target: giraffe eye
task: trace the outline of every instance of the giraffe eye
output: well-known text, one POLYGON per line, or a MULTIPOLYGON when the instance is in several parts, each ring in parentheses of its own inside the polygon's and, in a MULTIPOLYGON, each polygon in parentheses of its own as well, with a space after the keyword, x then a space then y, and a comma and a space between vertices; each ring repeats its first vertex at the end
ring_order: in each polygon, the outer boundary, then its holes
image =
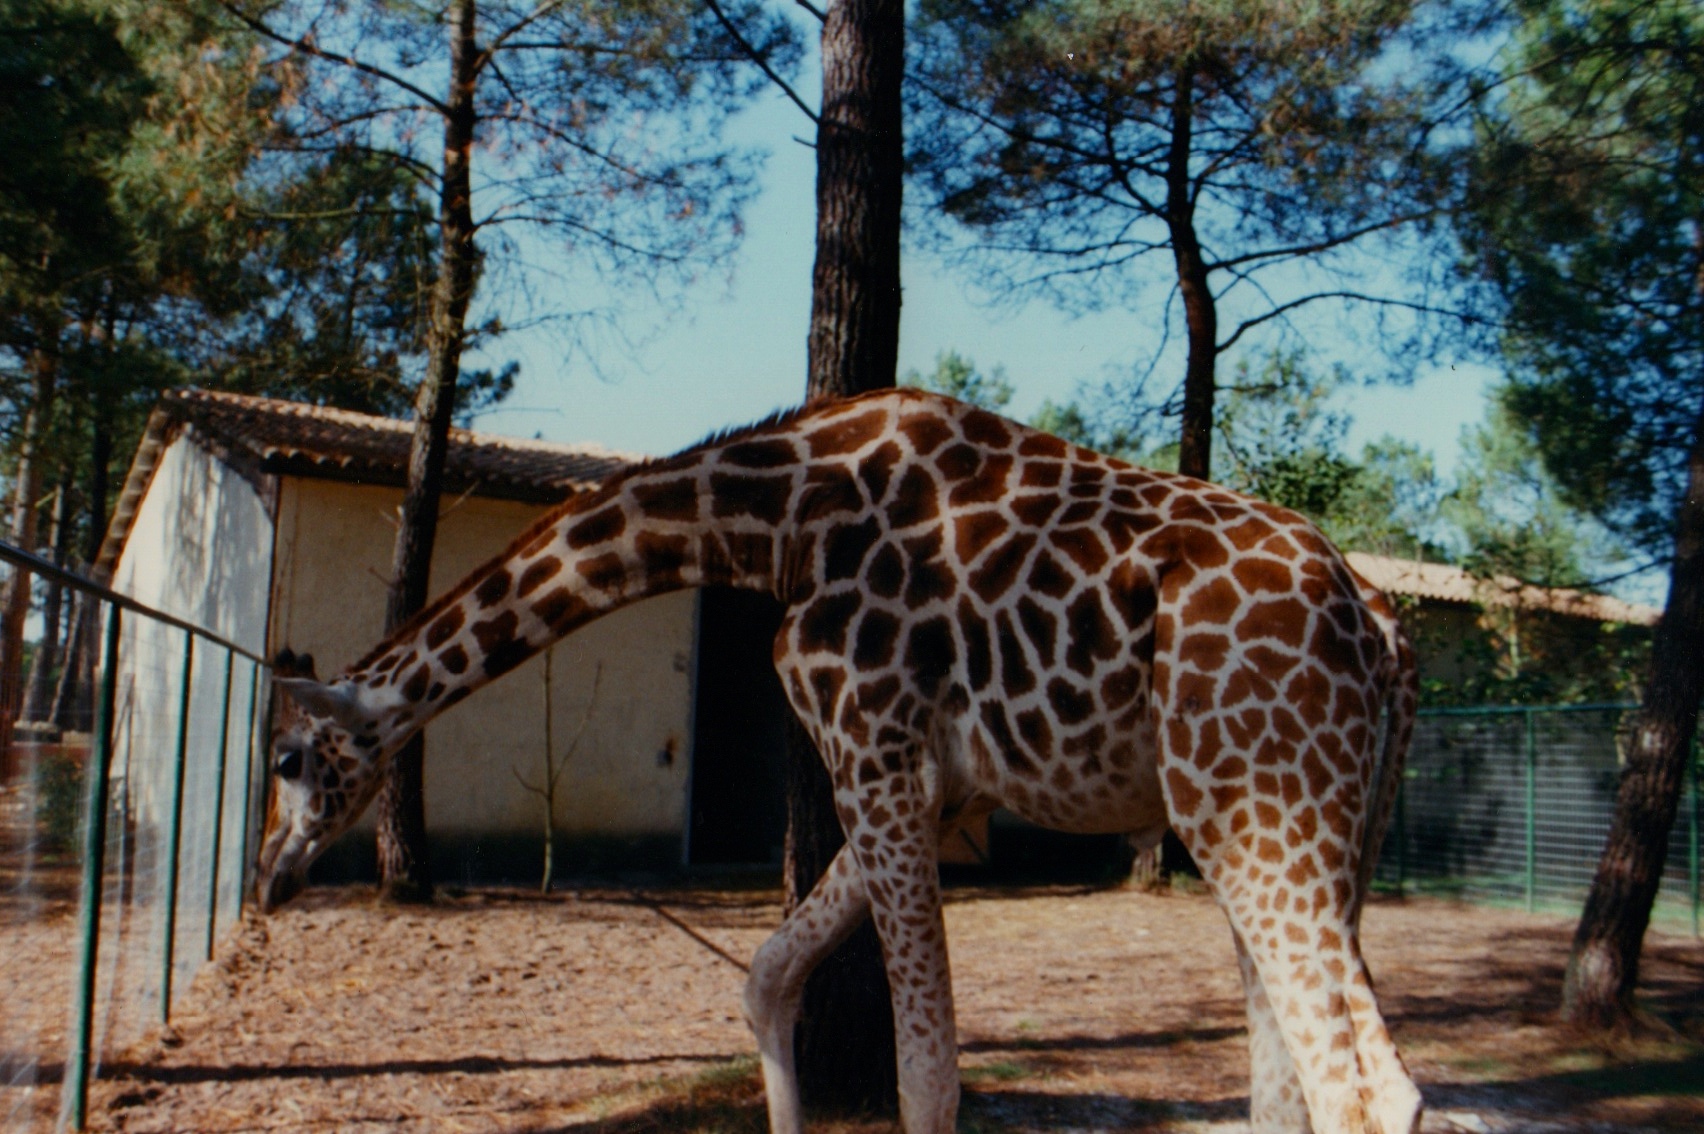
POLYGON ((283 754, 278 760, 275 769, 276 773, 281 779, 293 781, 301 775, 303 764, 303 753, 298 749, 291 749, 283 754))

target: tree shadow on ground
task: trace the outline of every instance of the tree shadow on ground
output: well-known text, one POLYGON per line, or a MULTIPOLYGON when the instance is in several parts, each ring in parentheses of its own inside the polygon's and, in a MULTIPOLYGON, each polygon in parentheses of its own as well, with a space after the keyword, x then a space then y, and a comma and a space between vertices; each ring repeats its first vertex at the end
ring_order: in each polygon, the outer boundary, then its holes
MULTIPOLYGON (((1382 981, 1379 987, 1380 1004, 1388 1023, 1396 1030, 1433 1024, 1460 1024, 1471 1020, 1507 1019, 1525 1023, 1555 1023, 1558 1017, 1571 937, 1570 928, 1544 925, 1505 930, 1490 937, 1488 947, 1475 953, 1436 960, 1414 967, 1407 980, 1382 981)), ((1642 951, 1638 999, 1641 1008, 1655 1015, 1682 1034, 1704 1041, 1704 953, 1691 943, 1648 938, 1642 951)))
POLYGON ((960 1049, 963 1054, 1044 1054, 1049 1052, 1130 1051, 1170 1048, 1183 1043, 1211 1043, 1246 1035, 1246 1026, 1237 1025, 1122 1033, 1112 1036, 1073 1036, 1015 1037, 1009 1040, 986 1040, 963 1043, 960 1049))
MULTIPOLYGON (((1170 1129, 1177 1122, 1217 1122, 1247 1118, 1247 1097, 1206 1100, 1153 1100, 1094 1093, 1061 1095, 1022 1089, 964 1090, 958 1128, 968 1134, 993 1134, 1004 1131, 1077 1129, 1142 1131, 1170 1129)), ((529 1129, 529 1134, 766 1134, 768 1124, 760 1076, 753 1070, 726 1070, 686 1083, 680 1090, 611 1117, 588 1122, 543 1125, 529 1129)), ((895 1118, 879 1116, 852 1117, 809 1114, 806 1121, 813 1134, 897 1134, 899 1127, 895 1118)))
MULTIPOLYGON (((675 1055, 665 1054, 633 1058, 598 1056, 546 1059, 500 1058, 477 1056, 436 1060, 391 1060, 357 1063, 291 1064, 194 1064, 165 1066, 144 1062, 117 1061, 103 1064, 101 1078, 110 1081, 160 1085, 306 1079, 326 1081, 371 1078, 389 1075, 496 1074, 518 1071, 600 1068, 619 1069, 639 1066, 726 1063, 727 1055, 675 1055)), ((42 1066, 42 1082, 51 1081, 48 1076, 63 1069, 58 1065, 42 1066)))
POLYGON ((1247 1119, 1249 1103, 1247 1096, 1225 1097, 1201 1100, 1137 1098, 1101 1093, 1058 1095, 1037 1090, 966 1091, 960 1127, 971 1131, 1118 1130, 1123 1131, 1170 1130, 1178 1123, 1228 1122, 1247 1119))
MULTIPOLYGON (((1531 1124, 1586 1119, 1586 1128, 1603 1128, 1588 1119, 1594 1105, 1640 1099, 1637 1128, 1680 1132, 1704 1130, 1698 1099, 1704 1096, 1704 1052, 1676 1058, 1633 1061, 1595 1070, 1522 1076, 1512 1075, 1484 1082, 1431 1083, 1424 1090, 1428 1110, 1469 1111, 1492 1121, 1493 1129, 1520 1130, 1531 1124)), ((1056 1094, 1032 1088, 966 1088, 961 1109, 960 1130, 972 1134, 1071 1129, 1132 1132, 1172 1130, 1178 1125, 1245 1121, 1249 1110, 1246 1095, 1199 1099, 1138 1098, 1102 1093, 1056 1094)), ((606 1118, 532 1127, 534 1134, 765 1134, 767 1123, 760 1077, 748 1062, 720 1068, 665 1088, 659 1097, 606 1118)), ((812 1116, 809 1124, 816 1134, 896 1134, 898 1124, 889 1117, 839 1118, 812 1116)))
POLYGON ((1434 1110, 1468 1110, 1484 1116, 1498 1113, 1506 1120, 1544 1120, 1588 1117, 1595 1106, 1638 1100, 1637 1123, 1640 1129, 1671 1131, 1704 1131, 1704 1051, 1695 1051, 1669 1059, 1658 1058, 1628 1061, 1588 1070, 1555 1072, 1522 1077, 1512 1075, 1472 1082, 1432 1082, 1422 1088, 1427 1107, 1434 1110))

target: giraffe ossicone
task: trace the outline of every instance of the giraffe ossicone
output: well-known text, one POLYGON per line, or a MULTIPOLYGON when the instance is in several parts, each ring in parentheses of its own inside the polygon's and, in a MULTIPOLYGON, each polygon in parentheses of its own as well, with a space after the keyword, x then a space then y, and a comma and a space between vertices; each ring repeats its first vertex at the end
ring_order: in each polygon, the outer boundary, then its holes
POLYGON ((626 603, 669 590, 720 583, 772 592, 787 608, 774 653, 789 699, 826 761, 848 843, 821 881, 755 955, 744 1001, 762 1059, 772 1130, 797 1134, 802 1126, 791 1042, 805 976, 868 915, 876 920, 893 994, 902 1121, 907 1134, 952 1134, 958 1101, 957 1045, 936 858, 944 832, 999 805, 1047 827, 1157 839, 1169 823, 1189 847, 1233 929, 1249 1010, 1254 1130, 1408 1134, 1418 1126, 1421 1099, 1381 1019, 1359 944, 1360 912, 1412 729, 1417 689, 1412 653, 1389 605, 1302 516, 1203 482, 1131 466, 955 401, 908 389, 813 405, 623 473, 564 504, 333 681, 321 684, 294 659, 278 673, 288 696, 273 738, 274 778, 256 884, 263 909, 287 898, 304 868, 375 795, 384 761, 430 718, 580 626, 626 603))

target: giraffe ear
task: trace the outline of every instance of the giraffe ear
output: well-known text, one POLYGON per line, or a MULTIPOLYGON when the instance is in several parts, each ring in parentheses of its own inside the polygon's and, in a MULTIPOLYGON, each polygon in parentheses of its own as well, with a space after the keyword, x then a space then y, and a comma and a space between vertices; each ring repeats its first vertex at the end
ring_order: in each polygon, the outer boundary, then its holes
POLYGON ((347 681, 329 685, 308 678, 298 677, 274 676, 273 685, 294 701, 311 716, 330 719, 341 723, 352 720, 359 715, 355 687, 347 681))
POLYGON ((273 663, 274 677, 302 678, 317 679, 314 660, 311 654, 297 654, 287 647, 278 653, 273 663))

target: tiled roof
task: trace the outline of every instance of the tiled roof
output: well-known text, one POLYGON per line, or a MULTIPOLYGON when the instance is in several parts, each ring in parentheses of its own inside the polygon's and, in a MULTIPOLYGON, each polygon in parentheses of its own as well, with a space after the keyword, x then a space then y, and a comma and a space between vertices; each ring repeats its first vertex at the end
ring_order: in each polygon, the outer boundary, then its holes
POLYGON ((1611 597, 1562 588, 1544 588, 1510 578, 1480 579, 1455 566, 1398 559, 1350 551, 1345 557, 1349 565, 1372 585, 1387 593, 1446 602, 1547 611, 1594 620, 1651 626, 1657 622, 1661 612, 1655 607, 1629 603, 1611 597))
MULTIPOLYGON (((266 472, 397 485, 404 483, 413 427, 412 422, 269 398, 185 388, 165 392, 157 408, 164 417, 185 423, 231 451, 248 455, 266 472)), ((641 458, 589 445, 567 445, 452 429, 446 464, 446 490, 553 502, 597 483, 641 458)))
MULTIPOLYGON (((164 393, 149 420, 112 514, 94 572, 103 582, 116 564, 162 453, 184 429, 246 474, 312 477, 391 486, 405 485, 413 422, 270 398, 182 388, 164 393)), ((517 439, 452 429, 443 490, 554 504, 643 459, 590 445, 568 445, 517 439)))

